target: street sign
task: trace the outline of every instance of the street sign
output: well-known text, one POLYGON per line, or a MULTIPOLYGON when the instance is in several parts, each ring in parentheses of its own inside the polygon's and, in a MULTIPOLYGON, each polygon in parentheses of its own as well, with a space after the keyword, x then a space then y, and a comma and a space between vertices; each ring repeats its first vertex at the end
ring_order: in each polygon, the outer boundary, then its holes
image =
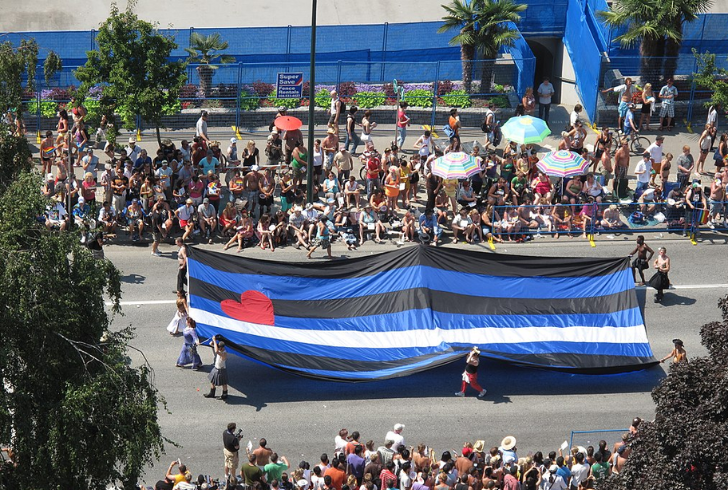
POLYGON ((303 73, 278 73, 276 81, 276 98, 283 99, 301 99, 303 94, 303 73))

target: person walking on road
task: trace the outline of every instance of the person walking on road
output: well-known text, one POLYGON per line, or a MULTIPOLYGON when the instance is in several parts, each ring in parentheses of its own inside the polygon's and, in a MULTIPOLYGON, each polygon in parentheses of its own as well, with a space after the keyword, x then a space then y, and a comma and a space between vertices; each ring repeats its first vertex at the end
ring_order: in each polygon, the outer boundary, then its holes
POLYGON ((649 285, 657 290, 654 300, 657 303, 661 302, 664 296, 664 289, 669 288, 670 283, 668 275, 670 268, 670 258, 666 255, 666 251, 665 247, 660 247, 658 251, 658 256, 654 262, 654 267, 657 271, 650 280, 649 285))
POLYGON ((215 398, 216 386, 222 386, 222 394, 220 399, 225 401, 228 397, 228 378, 226 366, 227 352, 225 349, 225 344, 223 340, 218 341, 216 336, 212 336, 212 342, 215 355, 214 366, 208 376, 211 383, 211 388, 209 393, 202 395, 206 398, 215 398))
POLYGON ((636 256, 632 262, 633 279, 636 283, 636 276, 635 272, 639 273, 641 280, 637 285, 640 286, 645 286, 645 281, 644 270, 649 269, 649 263, 655 253, 645 242, 644 235, 638 235, 636 242, 636 248, 630 253, 630 257, 636 256))
POLYGON ((474 347, 468 354, 466 360, 466 366, 462 376, 462 383, 461 390, 455 393, 456 396, 463 397, 465 396, 465 391, 468 385, 479 392, 477 396, 480 398, 484 396, 487 392, 487 390, 479 385, 477 381, 477 374, 479 363, 480 350, 476 347, 474 347))
POLYGON ((668 359, 672 358, 674 363, 688 362, 686 351, 684 348, 683 340, 679 339, 673 339, 674 348, 672 350, 669 354, 660 360, 660 363, 664 363, 668 359))
POLYGON ((185 243, 181 237, 176 237, 176 245, 179 247, 178 252, 178 264, 177 287, 176 292, 184 291, 185 285, 187 281, 187 249, 185 243))

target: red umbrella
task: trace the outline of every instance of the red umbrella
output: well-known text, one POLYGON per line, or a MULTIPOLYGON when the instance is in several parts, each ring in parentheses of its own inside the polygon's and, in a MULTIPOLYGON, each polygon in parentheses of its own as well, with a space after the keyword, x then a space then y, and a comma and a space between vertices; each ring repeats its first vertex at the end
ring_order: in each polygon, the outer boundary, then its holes
POLYGON ((278 129, 287 131, 299 129, 302 125, 302 121, 296 117, 290 116, 282 116, 275 119, 274 124, 278 129))

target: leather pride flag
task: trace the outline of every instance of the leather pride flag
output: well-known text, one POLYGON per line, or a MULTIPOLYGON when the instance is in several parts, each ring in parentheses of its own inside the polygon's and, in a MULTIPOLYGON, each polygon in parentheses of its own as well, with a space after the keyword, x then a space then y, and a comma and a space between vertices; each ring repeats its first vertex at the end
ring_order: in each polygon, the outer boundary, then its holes
POLYGON ((414 246, 379 254, 337 261, 297 263, 266 261, 191 248, 188 262, 190 311, 202 336, 222 335, 234 352, 280 369, 308 377, 342 381, 367 381, 402 376, 443 365, 464 356, 474 346, 480 347, 481 356, 530 366, 574 372, 601 374, 639 370, 655 363, 635 291, 628 259, 555 258, 500 255, 454 249, 414 246))

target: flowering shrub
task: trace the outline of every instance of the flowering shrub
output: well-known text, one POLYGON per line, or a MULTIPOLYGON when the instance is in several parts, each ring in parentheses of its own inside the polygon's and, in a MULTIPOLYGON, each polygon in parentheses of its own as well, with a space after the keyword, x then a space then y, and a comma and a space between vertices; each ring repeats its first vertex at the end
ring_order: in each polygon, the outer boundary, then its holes
POLYGON ((359 83, 355 83, 356 94, 364 92, 371 93, 386 93, 382 84, 375 84, 359 83))
POLYGON ((100 86, 95 86, 90 88, 86 97, 86 100, 94 100, 98 101, 101 97, 103 92, 103 86, 98 85, 100 86))
POLYGON ((354 95, 358 92, 354 82, 343 82, 340 83, 338 92, 341 97, 350 97, 354 95))
POLYGON ((272 92, 274 92, 275 88, 273 84, 261 82, 254 82, 252 85, 254 92, 258 95, 262 97, 266 97, 272 92))

